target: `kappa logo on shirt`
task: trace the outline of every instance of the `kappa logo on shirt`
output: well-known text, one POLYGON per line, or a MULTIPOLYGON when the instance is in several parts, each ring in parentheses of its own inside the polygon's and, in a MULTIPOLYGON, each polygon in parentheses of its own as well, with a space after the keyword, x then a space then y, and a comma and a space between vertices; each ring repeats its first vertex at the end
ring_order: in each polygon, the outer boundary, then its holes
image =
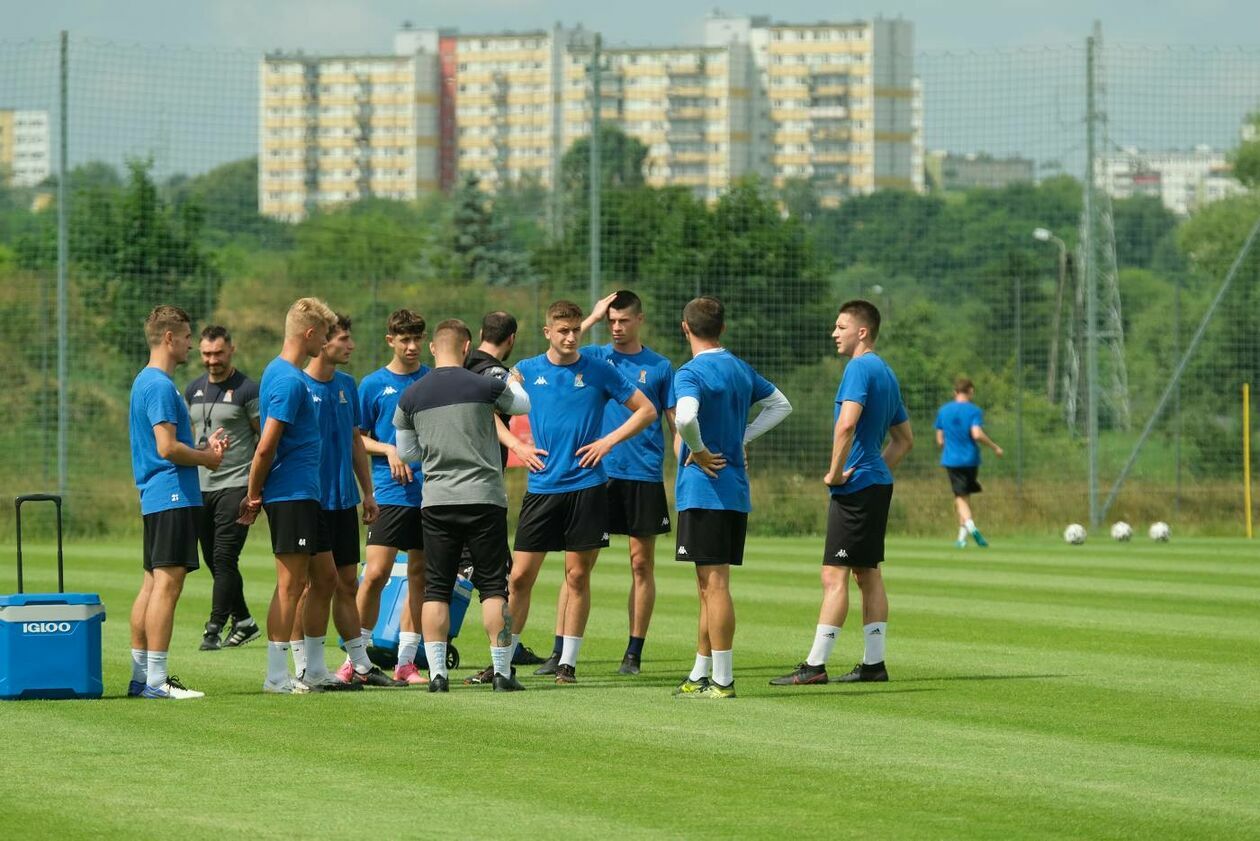
POLYGON ((397 393, 397 389, 392 386, 387 386, 382 390, 382 395, 385 396, 392 395, 397 393))
POLYGON ((548 383, 543 375, 539 375, 533 384, 537 386, 543 386, 548 385, 548 383))
POLYGON ((321 403, 322 399, 319 395, 313 392, 310 392, 310 395, 314 403, 321 403))
POLYGON ((574 386, 576 388, 584 388, 585 384, 583 378, 583 374, 579 373, 575 375, 574 386))
POLYGON ((638 378, 638 382, 642 384, 647 384, 647 373, 646 369, 641 369, 638 378))
POLYGON ((196 390, 193 396, 195 398, 204 396, 204 391, 200 389, 199 389, 197 390, 196 390))

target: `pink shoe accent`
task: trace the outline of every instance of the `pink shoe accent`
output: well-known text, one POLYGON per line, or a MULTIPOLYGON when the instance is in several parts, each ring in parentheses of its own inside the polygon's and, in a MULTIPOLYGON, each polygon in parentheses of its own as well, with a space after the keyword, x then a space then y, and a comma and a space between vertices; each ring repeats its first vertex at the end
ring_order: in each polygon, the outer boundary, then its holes
POLYGON ((354 673, 353 665, 348 659, 335 673, 336 678, 343 683, 350 683, 354 673))
POLYGON ((428 677, 422 674, 414 663, 410 663, 397 667, 394 672, 394 680, 403 681, 410 685, 423 685, 429 682, 428 677))

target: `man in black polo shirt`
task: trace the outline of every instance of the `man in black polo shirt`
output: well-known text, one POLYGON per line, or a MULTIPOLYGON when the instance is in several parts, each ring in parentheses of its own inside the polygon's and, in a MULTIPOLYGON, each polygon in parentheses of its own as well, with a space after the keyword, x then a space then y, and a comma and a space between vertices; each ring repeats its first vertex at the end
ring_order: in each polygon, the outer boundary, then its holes
POLYGON ((201 651, 240 646, 257 638, 261 633, 245 601, 239 559, 250 527, 236 523, 240 503, 246 493, 249 469, 259 437, 258 385, 233 366, 234 345, 228 329, 214 324, 201 331, 200 354, 206 373, 189 383, 184 394, 197 442, 205 442, 215 429, 222 428, 232 442, 218 470, 198 469, 203 500, 198 527, 201 552, 213 576, 212 607, 200 647, 201 651), (234 624, 225 641, 221 638, 230 615, 234 624))

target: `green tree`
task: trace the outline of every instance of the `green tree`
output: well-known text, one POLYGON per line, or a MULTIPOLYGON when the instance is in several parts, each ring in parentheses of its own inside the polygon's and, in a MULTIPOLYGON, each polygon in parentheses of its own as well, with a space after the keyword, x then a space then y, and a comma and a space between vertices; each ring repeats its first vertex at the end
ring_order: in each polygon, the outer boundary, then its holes
MULTIPOLYGON (((601 181, 602 187, 636 187, 644 184, 643 166, 648 150, 642 142, 613 125, 601 124, 599 142, 601 181)), ((561 163, 561 182, 565 193, 570 199, 586 195, 589 189, 590 163, 590 137, 582 137, 575 141, 565 153, 561 163)))

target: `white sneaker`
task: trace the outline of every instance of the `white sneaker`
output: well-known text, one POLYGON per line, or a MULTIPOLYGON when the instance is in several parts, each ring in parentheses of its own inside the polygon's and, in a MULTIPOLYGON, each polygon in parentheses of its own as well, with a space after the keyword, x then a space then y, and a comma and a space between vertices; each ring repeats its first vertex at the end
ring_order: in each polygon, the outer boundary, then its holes
POLYGON ((311 688, 291 676, 287 676, 284 680, 275 684, 269 680, 264 682, 263 687, 263 692, 271 694, 307 694, 311 692, 311 688))
POLYGON ((142 692, 142 697, 151 698, 162 698, 176 700, 183 700, 203 698, 206 693, 186 688, 177 677, 169 676, 159 691, 148 687, 142 692))

